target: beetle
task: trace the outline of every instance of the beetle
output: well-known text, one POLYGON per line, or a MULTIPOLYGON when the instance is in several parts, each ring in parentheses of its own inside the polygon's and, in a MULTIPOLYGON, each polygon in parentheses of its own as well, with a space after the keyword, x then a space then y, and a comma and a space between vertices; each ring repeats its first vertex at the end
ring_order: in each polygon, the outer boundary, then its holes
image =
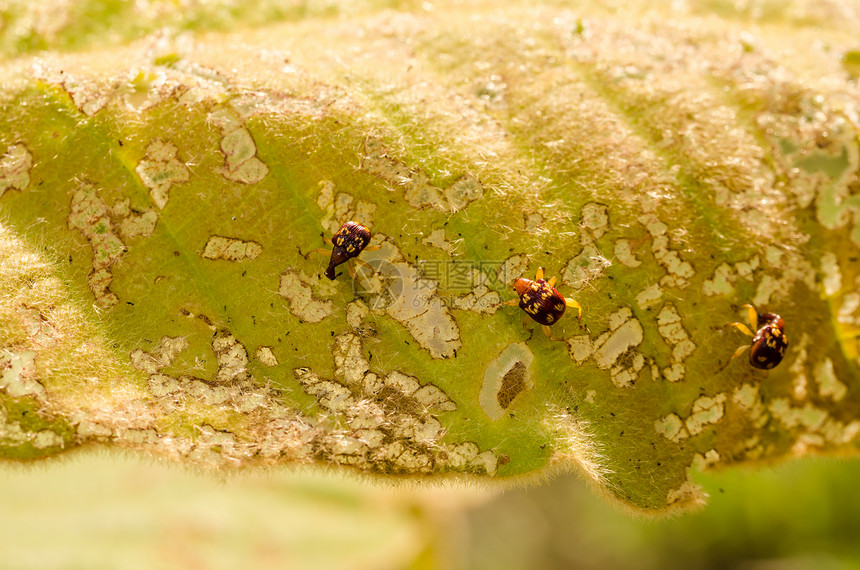
POLYGON ((548 282, 544 278, 544 268, 538 267, 535 280, 521 277, 515 280, 514 289, 520 298, 506 302, 505 305, 518 305, 526 314, 523 325, 527 325, 529 317, 540 324, 546 337, 552 340, 565 340, 552 337, 550 326, 560 319, 569 305, 576 308, 578 312, 577 318, 581 320, 582 308, 580 304, 572 299, 566 298, 555 288, 556 278, 551 278, 548 282))
POLYGON ((752 305, 748 304, 742 306, 747 309, 751 329, 741 323, 735 322, 730 325, 747 335, 753 337, 751 344, 739 347, 732 356, 732 360, 748 349, 750 350, 749 361, 752 366, 759 369, 770 370, 781 362, 788 344, 788 340, 785 331, 784 319, 780 315, 773 313, 758 313, 752 305))
MULTIPOLYGON (((371 237, 371 231, 366 227, 354 221, 347 221, 341 226, 329 241, 323 234, 323 239, 332 244, 333 248, 330 254, 329 264, 324 274, 331 280, 336 279, 335 268, 351 259, 356 257, 367 248, 371 237)), ((316 249, 302 256, 307 260, 309 253, 329 254, 327 249, 316 249)), ((375 247, 367 250, 379 249, 375 247)))

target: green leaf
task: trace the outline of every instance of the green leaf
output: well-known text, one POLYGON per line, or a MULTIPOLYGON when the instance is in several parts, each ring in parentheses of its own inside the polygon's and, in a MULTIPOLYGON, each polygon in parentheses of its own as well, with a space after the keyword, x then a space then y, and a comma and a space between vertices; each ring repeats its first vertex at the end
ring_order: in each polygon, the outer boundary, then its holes
MULTIPOLYGON (((0 131, 0 367, 2 374, 0 456, 31 459, 99 441, 215 468, 315 462, 386 476, 431 478, 453 476, 504 483, 576 468, 607 495, 638 511, 658 513, 699 504, 704 498, 688 471, 811 453, 852 453, 857 449, 859 314, 858 88, 841 65, 857 30, 844 20, 808 25, 802 2, 791 11, 774 6, 750 32, 743 24, 756 16, 722 6, 719 19, 697 3, 690 12, 512 5, 424 7, 278 22, 230 33, 158 34, 124 44, 135 32, 107 38, 91 51, 12 58, 2 64, 0 131), (510 301, 515 278, 534 276, 539 267, 584 308, 581 323, 569 314, 551 328, 552 341, 510 301), (745 304, 783 316, 790 342, 782 364, 766 373, 731 355, 750 340, 730 323, 746 320, 745 304), (349 218, 372 228, 374 244, 330 282, 323 275, 328 260, 313 253, 349 218)), ((92 14, 44 43, 58 49, 76 45, 74 28, 97 29, 111 18, 92 14)), ((200 12, 181 15, 166 9, 189 30, 200 12)))

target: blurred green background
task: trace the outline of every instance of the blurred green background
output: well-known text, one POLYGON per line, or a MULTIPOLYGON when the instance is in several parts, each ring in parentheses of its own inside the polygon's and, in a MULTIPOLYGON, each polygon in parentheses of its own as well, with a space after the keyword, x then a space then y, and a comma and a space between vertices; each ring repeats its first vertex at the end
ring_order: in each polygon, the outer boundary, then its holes
POLYGON ((493 493, 468 484, 393 486, 317 469, 265 471, 223 478, 131 455, 96 450, 75 453, 58 460, 19 466, 6 465, 0 474, 0 569, 225 569, 229 568, 346 569, 453 569, 660 568, 825 569, 860 568, 860 495, 856 490, 860 476, 860 462, 829 459, 796 461, 751 472, 736 470, 696 477, 712 497, 708 506, 698 512, 662 520, 637 519, 599 496, 575 476, 561 476, 544 485, 493 493))

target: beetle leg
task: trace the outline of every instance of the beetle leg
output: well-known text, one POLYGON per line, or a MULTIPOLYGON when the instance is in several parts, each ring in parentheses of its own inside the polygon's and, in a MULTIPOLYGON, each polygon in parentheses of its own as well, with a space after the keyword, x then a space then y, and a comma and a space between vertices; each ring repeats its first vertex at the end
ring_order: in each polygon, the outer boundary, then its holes
POLYGON ((558 341, 565 342, 565 340, 566 339, 553 337, 552 334, 550 327, 546 325, 542 325, 542 329, 544 334, 549 340, 554 341, 558 341))
POLYGON ((731 361, 744 353, 749 347, 749 345, 743 345, 737 349, 730 359, 721 366, 717 372, 721 373, 730 365, 731 361))
POLYGON ((519 298, 502 303, 502 306, 514 306, 519 304, 520 300, 519 298))
POLYGON ((754 336, 754 335, 744 324, 736 322, 732 323, 731 324, 731 325, 743 333, 749 336, 754 336))
POLYGON ((550 288, 554 288, 557 279, 556 277, 552 277, 547 283, 550 288))
POLYGON ((573 307, 577 309, 578 313, 578 319, 581 320, 582 312, 582 308, 580 304, 576 301, 572 299, 568 298, 565 298, 565 302, 568 307, 573 307))
POLYGON ((536 280, 543 279, 544 277, 544 270, 542 267, 538 267, 537 271, 536 272, 536 280))
POLYGON ((302 254, 300 248, 298 248, 299 253, 303 258, 307 260, 311 254, 317 254, 325 256, 331 256, 331 250, 323 248, 319 248, 311 250, 307 254, 302 254))
POLYGON ((746 304, 742 306, 748 309, 748 316, 752 331, 758 329, 758 314, 755 308, 750 304, 746 304))
MULTIPOLYGON (((354 259, 356 264, 360 266, 363 269, 365 269, 372 275, 375 271, 371 264, 357 257, 354 259)), ((351 276, 355 279, 355 270, 347 263, 351 276)))
POLYGON ((528 315, 524 317, 523 323, 523 327, 524 329, 527 328, 529 323, 530 318, 528 315))
POLYGON ((366 252, 372 252, 380 250, 382 248, 382 244, 377 244, 379 245, 365 247, 363 251, 366 252))
POLYGON ((744 345, 740 347, 739 347, 734 353, 731 358, 730 361, 739 356, 743 354, 746 350, 750 348, 749 345, 744 345))

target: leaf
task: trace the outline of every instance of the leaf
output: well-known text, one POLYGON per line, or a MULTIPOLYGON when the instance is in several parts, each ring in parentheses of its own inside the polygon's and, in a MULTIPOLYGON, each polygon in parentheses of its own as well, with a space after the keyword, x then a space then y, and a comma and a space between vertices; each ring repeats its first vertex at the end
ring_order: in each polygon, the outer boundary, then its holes
POLYGON ((699 504, 704 498, 687 471, 813 453, 852 453, 857 449, 860 207, 858 173, 858 88, 841 63, 856 47, 850 17, 806 27, 807 3, 766 13, 751 31, 741 31, 753 15, 725 9, 722 19, 695 5, 687 12, 511 5, 502 9, 475 5, 288 21, 230 33, 155 36, 80 53, 51 52, 4 62, 0 138, 0 367, 2 371, 2 456, 26 460, 101 441, 217 468, 313 462, 402 477, 468 476, 502 484, 575 467, 607 495, 640 512, 658 513, 699 504), (539 267, 584 308, 581 325, 570 315, 552 326, 553 342, 508 301, 515 278, 534 275, 539 267), (784 317, 789 346, 782 364, 766 373, 731 355, 750 340, 730 324, 746 318, 745 303, 784 317), (331 282, 322 275, 328 261, 313 252, 349 218, 372 228, 374 245, 331 282))

